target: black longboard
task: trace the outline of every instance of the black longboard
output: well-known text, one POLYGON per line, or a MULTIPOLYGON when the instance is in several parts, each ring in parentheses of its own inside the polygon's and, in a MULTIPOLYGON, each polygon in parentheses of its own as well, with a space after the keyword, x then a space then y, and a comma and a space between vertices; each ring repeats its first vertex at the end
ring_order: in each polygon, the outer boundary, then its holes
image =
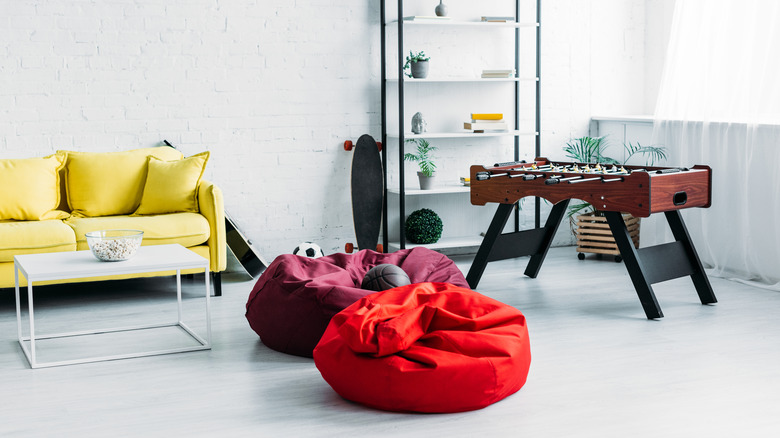
MULTIPOLYGON (((383 252, 382 246, 378 243, 381 225, 384 192, 382 164, 379 149, 381 145, 375 141, 372 136, 364 134, 358 140, 354 150, 351 171, 351 192, 353 219, 358 249, 371 249, 383 252)), ((347 243, 345 248, 346 252, 352 252, 354 245, 347 243)), ((345 142, 345 149, 350 150, 352 142, 345 142)))
POLYGON ((243 235, 227 212, 225 212, 226 244, 236 257, 239 262, 243 267, 252 277, 256 277, 266 269, 267 264, 256 249, 252 246, 252 242, 243 235))

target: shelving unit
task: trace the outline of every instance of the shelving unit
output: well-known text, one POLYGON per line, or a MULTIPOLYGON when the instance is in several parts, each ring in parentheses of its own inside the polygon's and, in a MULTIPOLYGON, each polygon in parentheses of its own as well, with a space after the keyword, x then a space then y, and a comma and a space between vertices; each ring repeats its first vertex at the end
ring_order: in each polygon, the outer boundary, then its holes
MULTIPOLYGON (((417 246, 405 241, 405 217, 417 207, 431 208, 441 216, 445 224, 445 231, 440 242, 425 247, 451 254, 476 252, 482 239, 480 233, 487 229, 492 210, 470 205, 469 188, 454 183, 458 180, 454 177, 432 190, 413 189, 407 186, 403 157, 407 140, 421 138, 446 142, 449 155, 455 153, 451 148, 463 148, 473 154, 476 149, 486 150, 485 157, 491 161, 520 161, 521 157, 540 156, 540 4, 541 0, 496 0, 508 9, 514 6, 514 22, 481 22, 478 15, 472 19, 424 20, 403 20, 405 0, 395 0, 396 14, 389 21, 386 0, 380 0, 381 38, 381 113, 383 150, 382 157, 385 168, 385 205, 383 219, 384 247, 391 251, 417 246), (481 78, 466 69, 458 69, 450 74, 435 74, 423 79, 405 77, 403 72, 404 58, 410 49, 417 51, 426 44, 448 45, 446 32, 462 31, 475 33, 475 40, 483 38, 485 43, 474 42, 476 48, 492 47, 494 32, 513 32, 514 44, 513 58, 516 76, 507 78, 481 78), (476 133, 461 129, 452 121, 429 132, 415 134, 405 129, 415 111, 407 111, 405 105, 414 100, 414 93, 453 94, 449 90, 479 93, 487 87, 506 87, 500 92, 512 103, 511 111, 505 113, 505 120, 513 129, 506 131, 476 133), (536 70, 521 74, 521 32, 525 32, 522 38, 531 37, 535 44, 534 57, 528 60, 536 70), (407 34, 407 30, 423 31, 434 30, 443 35, 444 41, 416 41, 407 34), (532 125, 521 123, 521 105, 532 105, 532 125), (388 87, 397 88, 397 107, 389 109, 388 87), (521 87, 532 88, 533 99, 521 99, 521 87), (509 150, 510 140, 512 152, 491 156, 496 148, 509 150), (521 5, 532 5, 533 13, 521 14, 521 5), (397 164, 387 162, 397 152, 397 164), (407 48, 404 43, 405 37, 415 45, 407 48), (394 121, 397 116, 397 126, 390 126, 389 120, 394 121), (388 187, 388 174, 395 181, 388 187), (388 45, 396 52, 389 55, 388 45), (395 38, 387 38, 393 31, 395 38), (506 146, 495 146, 503 141, 506 146)), ((461 108, 444 107, 446 111, 460 115, 463 123, 475 106, 464 102, 461 108)), ((474 8, 474 3, 466 0, 449 0, 448 5, 454 16, 461 7, 474 8)), ((468 165, 457 165, 461 176, 468 176, 468 165)), ((535 226, 539 227, 539 202, 535 206, 535 226)), ((520 220, 516 213, 513 227, 519 230, 520 220)), ((407 6, 419 8, 419 4, 407 0, 407 6)), ((437 160, 439 170, 444 166, 437 160)))

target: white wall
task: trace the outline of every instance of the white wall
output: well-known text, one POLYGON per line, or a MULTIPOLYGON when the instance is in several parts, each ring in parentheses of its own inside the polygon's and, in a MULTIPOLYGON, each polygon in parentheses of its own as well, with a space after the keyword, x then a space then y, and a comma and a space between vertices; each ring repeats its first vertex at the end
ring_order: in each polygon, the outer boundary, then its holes
MULTIPOLYGON (((350 154, 342 151, 342 142, 366 132, 379 136, 379 12, 378 1, 339 0, 295 2, 284 0, 117 0, 109 2, 0 0, 0 157, 40 156, 60 149, 108 151, 156 145, 166 138, 189 155, 208 149, 212 152, 206 175, 224 190, 226 208, 269 259, 291 250, 300 240, 318 241, 329 252, 339 251, 353 236, 349 192, 350 154)), ((543 2, 542 152, 554 158, 567 139, 587 134, 589 118, 595 112, 625 113, 641 112, 646 105, 644 46, 647 5, 663 0, 547 0, 543 2)), ((454 14, 458 0, 447 2, 454 14)), ((438 1, 426 0, 431 12, 438 1)))

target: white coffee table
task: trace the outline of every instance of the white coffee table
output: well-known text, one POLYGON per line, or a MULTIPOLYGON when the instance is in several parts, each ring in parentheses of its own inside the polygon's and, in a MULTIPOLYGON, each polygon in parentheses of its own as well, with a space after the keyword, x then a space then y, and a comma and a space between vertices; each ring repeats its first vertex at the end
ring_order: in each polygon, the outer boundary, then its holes
POLYGON ((209 261, 178 244, 169 245, 145 246, 141 247, 133 258, 118 262, 102 262, 95 258, 90 251, 62 252, 14 256, 17 323, 19 343, 31 367, 38 368, 119 359, 211 349, 210 293, 209 278, 209 261), (178 321, 170 323, 59 333, 36 336, 33 302, 33 282, 165 271, 176 270, 178 313, 178 321), (41 362, 36 361, 36 340, 62 338, 139 330, 157 329, 163 327, 178 327, 196 341, 198 345, 135 352, 108 356, 90 357, 59 361, 41 362), (183 322, 182 311, 181 271, 187 269, 203 269, 205 273, 206 323, 206 339, 202 338, 183 322), (23 336, 20 297, 19 277, 20 273, 27 279, 28 310, 29 316, 29 337, 23 336))

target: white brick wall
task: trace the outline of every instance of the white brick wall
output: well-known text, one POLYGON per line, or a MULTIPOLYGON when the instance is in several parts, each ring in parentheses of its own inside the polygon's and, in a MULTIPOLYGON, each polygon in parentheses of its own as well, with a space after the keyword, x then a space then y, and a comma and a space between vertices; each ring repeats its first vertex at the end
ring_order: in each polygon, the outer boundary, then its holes
MULTIPOLYGON (((340 0, 293 2, 286 0, 115 0, 110 2, 79 0, 0 0, 0 157, 42 156, 58 149, 109 151, 156 145, 166 138, 188 155, 209 149, 212 153, 205 175, 224 190, 226 207, 269 260, 306 239, 318 242, 329 252, 339 251, 353 236, 349 189, 350 154, 342 150, 343 141, 367 132, 379 136, 379 1, 340 0)), ((586 134, 592 108, 609 108, 624 112, 642 104, 643 88, 624 76, 641 68, 644 0, 546 0, 543 7, 543 146, 552 157, 569 137, 586 134), (620 51, 596 51, 597 31, 607 29, 632 40, 620 51), (582 69, 581 62, 594 63, 604 67, 582 69)), ((428 0, 422 11, 432 10, 438 1, 428 0)), ((450 13, 457 10, 458 0, 449 1, 450 13)))

